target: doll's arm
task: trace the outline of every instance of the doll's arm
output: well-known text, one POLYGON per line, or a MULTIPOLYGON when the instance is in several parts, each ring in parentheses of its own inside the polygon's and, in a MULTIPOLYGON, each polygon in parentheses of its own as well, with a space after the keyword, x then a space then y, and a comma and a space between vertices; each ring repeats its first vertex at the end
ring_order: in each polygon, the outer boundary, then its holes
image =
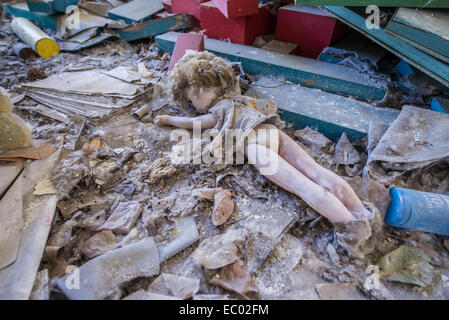
POLYGON ((187 129, 193 129, 193 124, 196 120, 201 123, 201 129, 209 129, 214 127, 217 121, 213 114, 208 113, 204 115, 196 117, 178 117, 165 115, 157 116, 155 119, 155 124, 159 126, 170 125, 180 128, 187 129))

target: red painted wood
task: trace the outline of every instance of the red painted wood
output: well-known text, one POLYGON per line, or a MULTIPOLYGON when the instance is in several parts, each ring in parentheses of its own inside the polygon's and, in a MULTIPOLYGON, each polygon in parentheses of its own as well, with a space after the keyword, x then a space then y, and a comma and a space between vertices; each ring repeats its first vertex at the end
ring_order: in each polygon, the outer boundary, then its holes
POLYGON ((172 4, 171 0, 163 0, 163 2, 162 3, 165 9, 168 13, 172 13, 172 4))
POLYGON ((221 40, 229 40, 233 43, 251 45, 256 37, 263 35, 274 34, 275 24, 275 18, 270 11, 270 5, 260 5, 258 13, 254 15, 230 19, 225 17, 213 2, 209 2, 201 5, 201 28, 208 37, 221 40))
POLYGON ((253 15, 258 13, 259 7, 259 0, 211 0, 223 14, 228 18, 235 18, 245 16, 253 15))
POLYGON ((199 51, 205 51, 204 44, 204 37, 202 34, 194 33, 186 33, 184 34, 180 34, 177 39, 172 56, 170 61, 169 70, 170 72, 174 68, 177 62, 184 56, 185 52, 189 49, 199 51))
POLYGON ((195 25, 199 27, 200 25, 200 8, 202 3, 206 3, 210 0, 171 0, 172 4, 172 9, 173 13, 186 13, 191 15, 194 17, 195 25))
POLYGON ((276 39, 279 40, 298 44, 300 48, 300 55, 306 57, 316 59, 325 47, 329 46, 343 36, 347 32, 349 28, 327 12, 317 7, 310 7, 289 5, 279 8, 276 32, 276 39))

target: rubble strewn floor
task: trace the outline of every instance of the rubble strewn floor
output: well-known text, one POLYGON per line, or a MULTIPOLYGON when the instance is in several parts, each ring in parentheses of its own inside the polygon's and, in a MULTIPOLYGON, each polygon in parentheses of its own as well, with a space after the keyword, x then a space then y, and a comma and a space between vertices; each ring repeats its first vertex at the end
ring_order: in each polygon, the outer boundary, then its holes
MULTIPOLYGON (((64 277, 69 269, 95 263, 98 274, 102 273, 101 265, 117 257, 126 260, 128 247, 135 243, 132 259, 142 259, 138 246, 148 245, 161 260, 160 270, 154 266, 145 271, 128 261, 122 267, 118 262, 111 272, 127 274, 109 293, 111 283, 99 283, 93 298, 145 298, 242 299, 251 298, 274 299, 326 299, 338 293, 339 299, 449 299, 449 248, 445 239, 436 235, 386 227, 374 253, 362 259, 352 259, 336 242, 333 226, 298 198, 274 185, 249 165, 238 165, 172 164, 169 159, 172 148, 177 142, 170 141, 171 128, 156 126, 152 120, 156 115, 181 113, 170 103, 138 120, 132 113, 149 102, 143 99, 106 117, 92 119, 74 116, 67 121, 59 121, 34 111, 39 106, 35 100, 21 96, 20 84, 62 73, 89 70, 109 71, 121 66, 137 70, 140 62, 152 73, 150 85, 163 91, 169 59, 158 53, 155 45, 148 41, 130 45, 115 41, 106 41, 98 46, 75 53, 62 53, 56 58, 46 60, 39 58, 26 62, 10 53, 14 38, 5 22, 0 30, 1 71, 0 85, 17 94, 15 112, 34 127, 33 136, 36 145, 46 142, 62 148, 50 181, 40 186, 50 194, 56 192, 59 198, 32 298, 66 299, 58 279, 64 277), (381 279, 381 286, 377 289, 367 288, 366 281, 372 273, 367 270, 384 256, 402 245, 411 245, 430 255, 435 274, 432 284, 425 288, 381 279), (203 189, 224 188, 231 191, 234 208, 229 221, 217 227, 212 223, 213 202, 199 195, 203 189), (143 241, 154 240, 154 246, 143 241)), ((388 185, 361 178, 366 162, 368 147, 366 141, 333 143, 310 128, 295 132, 288 124, 285 129, 316 161, 347 179, 362 200, 372 202, 384 213, 388 199, 388 185), (354 162, 348 163, 336 156, 343 148, 355 153, 354 162)), ((430 192, 447 193, 449 172, 446 162, 401 175, 394 184, 430 192)))

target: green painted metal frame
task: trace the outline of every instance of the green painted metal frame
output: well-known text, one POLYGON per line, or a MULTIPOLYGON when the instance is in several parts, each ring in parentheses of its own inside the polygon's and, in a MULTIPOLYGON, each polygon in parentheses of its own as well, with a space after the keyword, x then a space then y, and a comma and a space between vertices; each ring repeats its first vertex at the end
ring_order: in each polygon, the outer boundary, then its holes
POLYGON ((449 8, 449 1, 445 0, 431 0, 433 1, 425 0, 297 0, 294 2, 298 5, 317 6, 364 6, 375 5, 385 7, 409 7, 432 8, 449 8))
MULTIPOLYGON (((345 67, 302 57, 282 54, 248 46, 207 38, 205 41, 205 49, 217 55, 225 58, 233 62, 241 62, 246 72, 256 75, 259 74, 272 75, 282 77, 289 81, 311 88, 315 88, 342 95, 355 97, 362 100, 382 100, 385 96, 386 92, 386 88, 381 87, 370 80, 345 67)), ((179 33, 173 32, 168 33, 156 37, 156 41, 163 52, 172 52, 179 33)))
POLYGON ((353 28, 366 35, 366 36, 396 55, 405 61, 448 87, 449 87, 449 65, 420 50, 401 39, 388 34, 384 29, 367 29, 365 25, 365 18, 348 9, 349 8, 338 6, 324 6, 323 8, 334 14, 339 19, 353 28))

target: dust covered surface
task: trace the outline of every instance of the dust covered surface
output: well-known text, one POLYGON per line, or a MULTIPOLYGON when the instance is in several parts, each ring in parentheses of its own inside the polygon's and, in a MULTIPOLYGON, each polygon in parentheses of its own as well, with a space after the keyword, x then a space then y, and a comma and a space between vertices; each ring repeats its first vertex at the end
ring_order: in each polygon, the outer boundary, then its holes
MULTIPOLYGON (((154 126, 153 119, 158 114, 180 115, 180 111, 171 103, 138 119, 132 114, 150 101, 141 101, 105 118, 91 119, 75 115, 64 123, 34 111, 39 104, 28 97, 20 97, 20 84, 56 74, 86 70, 111 70, 121 65, 136 70, 141 62, 151 71, 154 88, 153 99, 157 99, 166 88, 166 75, 169 59, 159 53, 151 41, 129 44, 117 41, 106 41, 99 46, 76 53, 63 53, 52 59, 33 58, 26 62, 12 53, 11 45, 16 39, 5 22, 0 28, 1 71, 0 86, 9 89, 16 99, 15 112, 34 127, 33 138, 36 143, 47 142, 55 146, 62 144, 61 154, 53 173, 52 181, 60 199, 39 271, 48 277, 49 299, 66 299, 56 282, 65 275, 69 267, 79 267, 96 257, 151 237, 160 249, 182 238, 180 221, 193 216, 199 235, 198 239, 161 264, 160 274, 153 277, 137 277, 120 285, 110 298, 166 298, 295 299, 325 299, 338 291, 340 299, 449 299, 449 256, 447 240, 436 235, 386 227, 377 242, 375 251, 362 259, 351 258, 336 242, 334 227, 297 197, 281 189, 262 176, 250 165, 175 165, 170 162, 169 155, 175 142, 170 141, 171 128, 154 126), (372 274, 369 267, 377 264, 383 256, 397 249, 402 245, 414 246, 427 254, 435 273, 430 286, 423 287, 380 279, 380 287, 373 289, 366 285, 367 278, 372 274), (227 221, 216 227, 212 220, 214 201, 201 196, 199 190, 222 188, 230 191, 234 206, 232 213, 227 221), (226 256, 212 255, 218 242, 226 256), (180 284, 173 284, 173 274, 180 284)), ((396 175, 384 167, 382 182, 361 177, 368 157, 368 140, 351 142, 343 137, 338 144, 325 138, 311 128, 295 131, 287 124, 286 132, 323 166, 343 176, 354 188, 362 200, 371 202, 384 214, 388 200, 388 187, 394 184, 430 192, 447 193, 449 186, 447 163, 439 163, 396 175)), ((45 292, 45 284, 35 282, 40 292, 45 292)))

